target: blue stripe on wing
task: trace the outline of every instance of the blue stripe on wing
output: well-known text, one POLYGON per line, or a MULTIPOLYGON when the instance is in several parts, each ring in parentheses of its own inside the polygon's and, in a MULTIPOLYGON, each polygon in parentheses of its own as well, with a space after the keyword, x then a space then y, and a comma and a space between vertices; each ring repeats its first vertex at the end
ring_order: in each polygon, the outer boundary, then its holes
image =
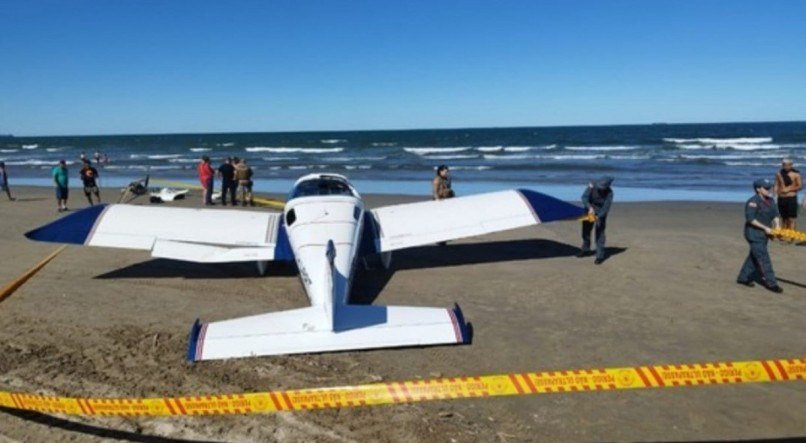
POLYGON ((543 223, 554 221, 571 219, 583 216, 585 212, 584 208, 571 204, 551 196, 534 191, 525 189, 519 189, 518 191, 526 200, 543 223))
POLYGON ((91 232, 97 221, 103 212, 107 205, 95 205, 70 214, 43 226, 25 233, 26 238, 38 241, 74 244, 84 244, 91 232))

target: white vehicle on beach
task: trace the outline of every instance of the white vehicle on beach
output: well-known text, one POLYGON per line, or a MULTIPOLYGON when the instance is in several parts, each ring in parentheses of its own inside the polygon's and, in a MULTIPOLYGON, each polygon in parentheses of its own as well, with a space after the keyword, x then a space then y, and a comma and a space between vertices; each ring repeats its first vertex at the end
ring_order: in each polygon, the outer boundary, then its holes
POLYGON ((582 216, 584 209, 531 190, 508 190, 437 201, 427 201, 387 206, 367 211, 359 194, 344 176, 333 174, 310 174, 297 180, 281 213, 234 210, 200 209, 120 205, 95 206, 76 212, 25 234, 33 240, 152 251, 151 256, 200 263, 257 262, 262 274, 271 260, 294 262, 310 302, 310 307, 209 323, 195 322, 190 335, 188 359, 193 361, 241 357, 470 342, 469 332, 460 309, 365 305, 350 304, 350 290, 356 266, 367 258, 382 255, 385 267, 390 265, 391 251, 582 216))

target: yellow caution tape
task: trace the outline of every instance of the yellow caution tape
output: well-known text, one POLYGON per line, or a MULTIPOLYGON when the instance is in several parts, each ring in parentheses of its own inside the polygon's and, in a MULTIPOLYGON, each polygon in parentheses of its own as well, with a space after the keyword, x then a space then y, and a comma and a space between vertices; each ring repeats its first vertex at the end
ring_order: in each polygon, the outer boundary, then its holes
POLYGON ((58 248, 29 270, 0 290, 0 302, 1 302, 12 294, 46 265, 51 261, 66 248, 66 245, 58 248))
POLYGON ((799 242, 806 242, 806 232, 800 232, 795 230, 787 229, 772 229, 772 236, 780 239, 785 240, 799 242))
POLYGON ((221 395, 147 398, 78 398, 56 397, 9 392, 0 392, 0 406, 24 410, 73 415, 117 416, 159 416, 241 414, 256 414, 315 409, 327 409, 453 399, 632 389, 663 388, 748 383, 782 382, 806 379, 806 359, 780 359, 771 360, 675 365, 662 365, 616 368, 515 373, 472 377, 455 377, 338 387, 221 395))
MULTIPOLYGON (((162 180, 158 179, 152 179, 150 183, 158 184, 169 187, 175 187, 199 190, 203 189, 200 185, 196 185, 182 182, 162 180)), ((284 209, 285 203, 279 200, 256 197, 252 199, 256 204, 277 209, 284 209)))

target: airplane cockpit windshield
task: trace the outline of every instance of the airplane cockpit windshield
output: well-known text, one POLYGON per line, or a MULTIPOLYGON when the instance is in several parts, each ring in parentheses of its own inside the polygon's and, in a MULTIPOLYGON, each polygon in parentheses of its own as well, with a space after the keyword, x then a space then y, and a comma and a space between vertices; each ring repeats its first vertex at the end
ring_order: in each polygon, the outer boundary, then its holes
POLYGON ((290 198, 306 197, 313 196, 324 196, 339 195, 356 197, 350 186, 343 179, 336 177, 320 176, 320 177, 303 181, 297 184, 292 191, 290 198))

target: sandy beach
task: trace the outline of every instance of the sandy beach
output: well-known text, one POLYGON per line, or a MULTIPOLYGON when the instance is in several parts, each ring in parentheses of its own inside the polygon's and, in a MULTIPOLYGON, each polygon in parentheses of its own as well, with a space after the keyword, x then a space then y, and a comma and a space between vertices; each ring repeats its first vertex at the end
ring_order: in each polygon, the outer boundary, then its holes
MULTIPOLYGON (((194 319, 217 320, 302 306, 307 302, 298 278, 287 265, 271 264, 267 275, 259 278, 253 264, 203 265, 153 259, 146 252, 93 248, 70 247, 0 306, 0 389, 75 396, 149 396, 220 393, 333 386, 346 384, 524 371, 806 357, 806 247, 772 243, 771 256, 785 294, 738 286, 734 281, 748 249, 742 237, 743 206, 732 203, 617 203, 607 224, 610 258, 601 267, 575 256, 580 242, 578 222, 561 222, 449 243, 447 247, 423 247, 394 253, 392 270, 358 273, 353 296, 376 303, 447 307, 458 301, 475 332, 472 345, 214 361, 189 365, 185 360, 188 333, 194 319)), ((143 419, 59 417, 0 410, 0 442, 73 441, 132 441, 141 442, 210 441, 401 441, 468 442, 479 441, 646 442, 732 440, 806 437, 806 383, 787 383, 652 390, 584 393, 431 402, 403 405, 252 416, 143 419)), ((0 197, 0 284, 8 283, 58 246, 28 241, 22 233, 58 217, 51 188, 12 188, 19 200, 11 203, 0 197)), ((413 197, 367 196, 369 207, 419 199, 413 197)), ((70 197, 72 210, 87 205, 77 188, 70 197)), ((192 195, 182 206, 198 206, 198 195, 192 195)))

